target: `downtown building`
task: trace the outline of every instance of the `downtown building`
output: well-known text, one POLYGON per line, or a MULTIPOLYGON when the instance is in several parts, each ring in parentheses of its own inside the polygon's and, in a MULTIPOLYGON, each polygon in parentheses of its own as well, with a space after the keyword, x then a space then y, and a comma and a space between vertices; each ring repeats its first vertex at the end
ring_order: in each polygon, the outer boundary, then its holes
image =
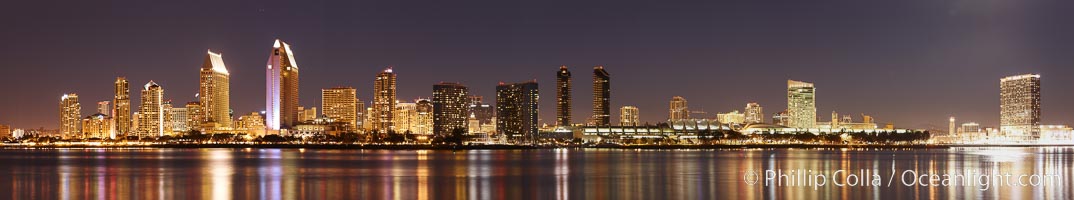
POLYGON ((370 112, 366 114, 370 119, 370 131, 374 131, 380 133, 387 133, 393 130, 393 121, 395 105, 397 103, 396 96, 396 81, 397 77, 392 68, 388 68, 377 74, 375 80, 373 93, 374 93, 372 105, 370 112))
POLYGON ((441 135, 450 135, 455 130, 468 131, 467 117, 471 115, 469 111, 470 99, 469 92, 467 87, 458 83, 442 82, 433 86, 433 97, 432 99, 434 116, 434 134, 441 135))
POLYGON ((610 102, 610 74, 606 71, 605 71, 603 66, 595 66, 593 73, 593 112, 589 124, 599 126, 610 126, 610 111, 611 107, 610 102))
POLYGON ((61 98, 59 106, 60 120, 60 128, 59 132, 63 138, 76 138, 81 137, 82 130, 78 129, 81 122, 81 106, 79 102, 78 95, 72 93, 70 94, 64 94, 61 98))
MULTIPOLYGON (((358 114, 357 116, 358 106, 357 91, 355 88, 345 87, 335 87, 337 88, 322 89, 322 111, 324 116, 337 122, 341 122, 346 124, 343 131, 353 132, 356 133, 358 129, 358 114)), ((306 110, 313 112, 314 118, 312 119, 307 115, 303 115, 307 120, 304 122, 316 119, 316 108, 306 110)))
POLYGON ((113 108, 111 114, 114 120, 115 132, 116 136, 125 136, 132 132, 132 124, 131 111, 129 84, 125 77, 117 77, 114 86, 114 91, 113 108))
POLYGON ((637 126, 640 124, 640 120, 639 111, 637 107, 633 106, 624 106, 620 108, 620 126, 637 126))
POLYGON ((86 117, 82 120, 82 131, 83 135, 79 138, 88 139, 114 139, 115 137, 112 124, 113 119, 107 115, 101 113, 97 113, 86 117))
POLYGON ((787 126, 792 128, 807 129, 811 129, 816 127, 817 114, 815 100, 815 89, 812 83, 798 81, 792 80, 788 80, 787 84, 787 107, 788 105, 787 114, 790 116, 787 122, 787 126))
POLYGON ((748 124, 759 124, 764 123, 764 119, 763 108, 757 103, 753 102, 746 104, 745 111, 745 123, 748 124))
POLYGON ((509 84, 502 83, 497 86, 496 109, 497 114, 496 127, 498 134, 503 134, 511 141, 518 143, 535 143, 539 140, 538 131, 538 102, 539 98, 538 89, 538 83, 534 81, 529 82, 509 84))
MULTIPOLYGON (((189 129, 190 130, 197 129, 204 133, 226 133, 231 131, 232 121, 230 103, 230 76, 222 58, 222 54, 207 51, 205 59, 200 71, 199 101, 202 107, 201 113, 203 116, 199 118, 200 123, 196 124, 189 124, 179 130, 189 129)), ((178 125, 173 124, 173 129, 178 125)))
POLYGON ((560 67, 559 71, 557 73, 556 90, 557 94, 556 103, 556 126, 563 127, 571 126, 571 105, 572 101, 571 94, 571 74, 566 65, 560 67))
POLYGON ((266 134, 287 134, 286 130, 292 129, 298 119, 297 109, 299 105, 299 69, 290 46, 286 43, 277 39, 274 43, 267 63, 266 94, 266 134))
POLYGON ((1011 76, 1000 79, 1000 133, 1013 141, 1034 141, 1041 138, 1041 98, 1040 94, 1041 90, 1040 75, 1036 74, 1025 74, 1023 75, 1011 76))
POLYGON ((690 115, 688 107, 687 100, 680 96, 674 96, 669 103, 669 121, 680 121, 690 119, 690 115))
POLYGON ((415 123, 410 131, 414 134, 423 135, 433 135, 434 119, 434 105, 432 100, 426 99, 419 99, 415 101, 416 118, 415 123))
POLYGON ((164 99, 164 91, 162 87, 151 80, 150 82, 145 85, 141 94, 141 106, 138 113, 138 136, 144 138, 153 138, 165 136, 165 120, 164 99))

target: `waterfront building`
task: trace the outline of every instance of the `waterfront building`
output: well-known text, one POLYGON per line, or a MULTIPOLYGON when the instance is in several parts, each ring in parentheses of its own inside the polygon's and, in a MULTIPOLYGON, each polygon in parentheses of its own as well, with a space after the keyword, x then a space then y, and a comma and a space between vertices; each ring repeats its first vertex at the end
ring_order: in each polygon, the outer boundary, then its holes
POLYGON ((784 126, 788 126, 789 124, 790 117, 787 113, 787 111, 780 111, 782 112, 775 113, 773 114, 772 119, 772 123, 773 125, 784 126))
POLYGON ((129 84, 125 77, 117 77, 114 86, 114 90, 113 109, 111 113, 114 121, 115 133, 120 136, 125 136, 131 132, 132 123, 133 121, 131 117, 131 109, 129 91, 129 84))
MULTIPOLYGON (((335 87, 337 88, 322 89, 322 110, 324 116, 337 122, 345 123, 346 125, 343 131, 353 132, 357 132, 358 128, 357 103, 358 102, 356 89, 348 87, 335 87)), ((307 121, 311 119, 309 115, 304 115, 310 113, 302 113, 305 119, 303 122, 307 121)), ((316 113, 316 108, 312 108, 306 112, 311 112, 315 117, 316 113)))
POLYGON ((953 136, 957 134, 956 132, 956 128, 955 124, 956 120, 955 117, 950 117, 949 120, 949 128, 948 135, 949 135, 953 136))
POLYGON ((165 135, 164 123, 165 121, 164 98, 164 89, 159 85, 152 81, 149 81, 143 88, 141 95, 141 106, 139 110, 138 136, 146 138, 150 138, 161 137, 165 135))
POLYGON ((786 125, 793 128, 807 129, 816 128, 816 121, 817 117, 815 101, 815 89, 812 83, 798 81, 792 80, 788 80, 787 98, 788 104, 787 114, 790 115, 786 125))
POLYGON ((434 119, 434 133, 439 135, 450 134, 457 129, 467 130, 467 118, 469 115, 470 96, 467 87, 458 83, 452 83, 442 82, 433 86, 433 97, 432 101, 433 105, 434 119))
POLYGON ((101 113, 97 113, 86 117, 82 120, 82 131, 83 135, 79 138, 87 139, 91 138, 100 139, 114 139, 115 137, 112 127, 112 118, 107 115, 101 113))
POLYGON ((257 137, 264 136, 266 131, 265 127, 265 122, 264 118, 261 113, 255 112, 250 113, 239 117, 235 126, 237 131, 244 133, 250 136, 257 137))
POLYGON ((196 128, 199 124, 190 124, 191 121, 189 108, 185 106, 183 107, 175 107, 170 109, 169 113, 170 117, 168 117, 171 125, 171 129, 174 134, 180 135, 185 134, 196 128))
POLYGON ((611 107, 610 100, 610 76, 608 72, 604 70, 604 66, 595 66, 593 74, 593 112, 591 120, 590 119, 591 124, 599 126, 610 126, 610 111, 611 107))
POLYGON ((344 133, 347 133, 344 130, 347 124, 343 122, 337 122, 329 118, 324 117, 300 123, 297 123, 294 129, 293 137, 294 136, 303 138, 307 138, 317 136, 340 136, 344 133))
MULTIPOLYGON (((266 124, 269 134, 287 134, 280 132, 293 128, 292 126, 298 121, 297 107, 299 106, 299 68, 289 44, 277 39, 274 43, 267 62, 266 95, 266 112, 265 116, 266 124)), ((202 106, 205 107, 205 102, 202 102, 202 106)))
POLYGON ((111 113, 110 101, 101 101, 97 103, 97 108, 96 112, 99 113, 103 114, 108 115, 111 113))
POLYGON ((415 122, 411 131, 413 134, 424 135, 433 135, 434 119, 434 107, 432 101, 428 99, 419 99, 415 101, 415 109, 416 113, 415 122))
POLYGON ((200 71, 199 101, 202 106, 202 111, 201 124, 191 126, 200 126, 204 128, 206 132, 215 133, 223 133, 231 130, 232 121, 230 103, 230 76, 221 54, 213 52, 210 49, 207 53, 200 71))
POLYGON ((1000 133, 1011 139, 1017 141, 1034 141, 1040 138, 1041 108, 1041 90, 1040 75, 1036 74, 1025 74, 1023 75, 1011 76, 1000 79, 1000 133))
POLYGON ((202 132, 201 123, 204 116, 202 108, 200 102, 188 102, 184 107, 186 110, 187 115, 187 119, 186 123, 188 127, 188 131, 195 131, 202 132))
POLYGON ((9 137, 14 138, 21 138, 22 136, 22 130, 17 129, 13 131, 9 125, 4 125, 0 124, 0 138, 5 138, 9 137))
POLYGON ((538 89, 538 83, 534 81, 509 84, 501 83, 497 86, 496 111, 496 133, 505 135, 508 138, 517 143, 533 143, 537 141, 538 137, 538 104, 539 100, 538 89))
POLYGON ((412 135, 417 128, 418 124, 417 103, 412 103, 398 102, 394 111, 393 123, 394 125, 394 132, 399 134, 412 133, 412 135))
POLYGON ((686 99, 680 96, 674 96, 669 104, 669 121, 676 121, 690 119, 690 112, 688 108, 687 101, 686 99))
MULTIPOLYGON (((298 122, 302 122, 311 121, 316 119, 319 118, 318 112, 317 111, 317 107, 311 107, 307 108, 305 107, 299 107, 297 108, 298 118, 298 122)), ((322 105, 324 104, 322 99, 322 105)))
POLYGON ((393 129, 393 117, 396 100, 396 74, 394 73, 392 68, 387 68, 376 76, 374 84, 374 92, 372 110, 372 122, 371 131, 376 131, 380 133, 386 133, 393 129))
POLYGON ((69 94, 65 94, 61 97, 60 108, 60 134, 65 138, 76 138, 81 136, 81 131, 79 128, 81 121, 81 106, 78 99, 78 95, 73 93, 69 94))
POLYGON ((621 126, 636 126, 640 124, 640 120, 639 111, 637 107, 633 106, 624 106, 620 108, 621 115, 620 122, 621 126))
POLYGON ((735 110, 735 111, 727 113, 717 113, 717 120, 722 123, 725 124, 729 124, 738 125, 745 124, 745 114, 737 110, 735 110))
POLYGON ((1070 143, 1074 143, 1074 130, 1070 126, 1064 125, 1041 125, 1039 129, 1040 129, 1041 143, 1064 143, 1068 144, 1070 143))
POLYGON ((557 118, 556 121, 556 126, 571 126, 571 105, 572 101, 571 94, 571 74, 566 65, 562 65, 557 73, 556 92, 557 90, 556 109, 557 118))
POLYGON ((750 124, 755 124, 764 123, 764 119, 763 108, 757 103, 753 102, 746 104, 745 111, 745 123, 750 124))

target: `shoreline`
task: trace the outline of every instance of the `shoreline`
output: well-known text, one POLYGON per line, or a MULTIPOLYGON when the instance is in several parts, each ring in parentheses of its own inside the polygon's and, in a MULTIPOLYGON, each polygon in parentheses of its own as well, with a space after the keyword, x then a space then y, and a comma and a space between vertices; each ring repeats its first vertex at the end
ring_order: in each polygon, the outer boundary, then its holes
POLYGON ((112 149, 142 148, 179 149, 224 148, 289 149, 327 149, 344 150, 348 149, 359 150, 520 150, 569 148, 574 149, 629 149, 652 150, 694 150, 705 149, 722 150, 745 149, 830 149, 837 148, 860 149, 942 149, 972 147, 1074 147, 1074 144, 1002 144, 994 145, 972 144, 907 144, 891 145, 871 144, 853 145, 831 144, 728 144, 706 145, 584 145, 547 146, 513 145, 464 145, 460 146, 448 145, 393 145, 359 144, 159 144, 137 145, 87 145, 83 144, 63 145, 49 144, 51 145, 2 145, 0 149, 42 149, 65 148, 89 148, 112 149))

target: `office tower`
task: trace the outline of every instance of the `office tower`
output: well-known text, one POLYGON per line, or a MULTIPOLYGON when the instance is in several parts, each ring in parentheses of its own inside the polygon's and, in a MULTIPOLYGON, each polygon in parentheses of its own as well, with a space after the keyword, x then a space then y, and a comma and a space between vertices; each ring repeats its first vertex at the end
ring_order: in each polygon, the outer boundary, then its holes
MULTIPOLYGON (((355 88, 345 87, 335 87, 337 88, 322 89, 322 110, 324 116, 337 122, 342 122, 346 124, 344 132, 356 132, 358 129, 358 122, 357 113, 358 109, 357 104, 357 92, 355 88)), ((314 107, 311 112, 316 112, 314 107)))
POLYGON ((364 120, 362 129, 368 132, 371 132, 375 130, 374 127, 375 121, 376 121, 373 116, 374 116, 373 108, 371 107, 368 107, 364 108, 365 112, 363 113, 367 113, 363 119, 364 120))
POLYGON ((496 110, 497 114, 496 125, 497 132, 504 134, 515 142, 522 143, 533 143, 537 142, 538 136, 538 102, 539 98, 537 81, 520 83, 508 84, 501 83, 497 87, 496 110))
POLYGON ((170 115, 169 120, 172 128, 172 132, 176 135, 183 135, 188 133, 198 124, 190 124, 191 121, 189 109, 184 106, 182 107, 174 107, 170 109, 169 113, 170 115))
POLYGON ((60 108, 60 134, 66 138, 75 138, 81 136, 81 131, 79 128, 81 121, 81 108, 77 94, 65 94, 61 97, 60 108))
POLYGON ((604 126, 610 126, 610 75, 605 71, 603 66, 594 66, 593 85, 593 115, 591 121, 591 125, 604 126))
POLYGON ((787 114, 789 115, 789 120, 787 121, 788 127, 794 128, 807 129, 815 128, 817 116, 815 102, 815 89, 812 83, 798 81, 792 80, 788 80, 787 98, 788 104, 787 114))
POLYGON ((173 107, 170 100, 165 100, 162 104, 161 110, 164 114, 164 119, 162 125, 163 125, 164 135, 174 135, 174 131, 173 116, 171 112, 173 107))
POLYGON ((138 112, 134 112, 131 116, 131 124, 132 129, 131 133, 126 136, 139 136, 140 134, 140 123, 142 114, 138 112))
POLYGON ((1000 116, 1000 133, 1014 140, 1035 140, 1040 138, 1041 105, 1040 74, 1025 74, 1023 75, 1011 76, 1000 79, 1000 107, 1001 111, 1000 116))
POLYGON ((690 113, 688 108, 687 101, 683 97, 679 96, 674 96, 670 102, 669 109, 669 121, 676 121, 685 120, 690 118, 690 113))
POLYGON ((202 106, 202 111, 201 126, 212 132, 222 132, 230 130, 232 123, 230 103, 230 94, 229 73, 222 59, 222 55, 208 50, 203 65, 200 70, 200 75, 199 100, 202 106))
POLYGON ((113 98, 114 105, 111 114, 114 121, 115 133, 120 136, 125 136, 131 132, 131 124, 133 120, 131 118, 131 109, 129 93, 129 84, 125 77, 117 77, 114 86, 114 100, 113 98))
POLYGON ((101 102, 97 102, 97 108, 96 112, 102 114, 109 115, 111 112, 110 101, 99 101, 101 102))
POLYGON ((757 103, 753 102, 746 104, 745 113, 745 123, 751 124, 755 124, 764 123, 764 119, 763 108, 757 103))
POLYGON ((394 115, 393 120, 394 130, 396 133, 403 134, 409 132, 413 134, 415 129, 417 128, 417 112, 416 103, 412 103, 398 102, 394 111, 394 115))
POLYGON ((624 106, 620 108, 621 115, 620 122, 621 126, 638 126, 640 122, 639 112, 637 107, 633 106, 624 106))
POLYGON ((319 116, 317 111, 317 107, 312 107, 308 108, 304 107, 297 107, 298 123, 303 123, 315 120, 320 117, 319 116))
POLYGON ((362 133, 362 132, 366 131, 366 112, 367 114, 365 103, 360 99, 356 99, 356 132, 362 133))
POLYGON ((187 123, 189 130, 187 131, 197 131, 201 132, 202 131, 200 126, 202 121, 202 117, 204 117, 201 106, 200 102, 188 102, 185 106, 188 118, 187 123))
POLYGON ((956 128, 955 124, 956 120, 955 117, 950 117, 949 120, 949 130, 948 135, 951 136, 952 136, 956 134, 956 128))
MULTIPOLYGON (((266 128, 273 134, 279 134, 280 130, 292 129, 298 119, 297 110, 299 103, 299 68, 296 63, 293 52, 288 44, 277 39, 274 43, 267 65, 266 117, 266 128)), ((202 106, 205 107, 205 102, 202 102, 202 106)))
POLYGON ((256 112, 252 112, 247 115, 241 116, 238 118, 236 129, 239 131, 243 131, 248 135, 256 137, 265 135, 265 129, 264 118, 260 113, 256 112))
POLYGON ((556 126, 571 126, 571 100, 572 102, 571 93, 571 74, 566 65, 561 66, 557 74, 557 94, 556 113, 557 115, 556 126))
POLYGON ((467 118, 469 114, 470 97, 467 87, 458 83, 442 82, 433 86, 433 97, 432 101, 433 105, 434 119, 434 134, 444 135, 451 134, 455 129, 467 130, 467 118))
POLYGON ((138 135, 141 137, 146 137, 151 138, 164 136, 165 132, 164 127, 165 114, 164 107, 163 88, 151 80, 150 82, 145 85, 141 94, 141 106, 139 110, 138 135))
POLYGON ((114 139, 112 128, 112 119, 107 115, 101 113, 97 113, 92 115, 88 116, 82 120, 82 132, 83 134, 80 138, 114 139))
POLYGON ((396 74, 394 74, 392 68, 387 68, 377 75, 374 84, 374 93, 372 105, 372 120, 371 131, 376 131, 382 133, 386 133, 392 130, 392 116, 396 101, 396 74))
POLYGON ((419 99, 415 101, 416 121, 413 129, 411 130, 413 134, 428 135, 433 134, 434 120, 434 105, 431 100, 427 99, 419 99))

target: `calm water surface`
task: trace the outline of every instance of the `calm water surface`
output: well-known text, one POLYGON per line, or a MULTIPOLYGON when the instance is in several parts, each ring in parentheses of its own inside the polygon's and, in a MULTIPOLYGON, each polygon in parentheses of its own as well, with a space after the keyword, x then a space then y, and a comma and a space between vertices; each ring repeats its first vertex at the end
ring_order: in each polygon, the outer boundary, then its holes
MULTIPOLYGON (((823 150, 775 149, 767 150, 602 150, 596 149, 433 151, 271 149, 0 149, 0 198, 23 199, 938 199, 1074 199, 1070 180, 1073 148, 956 148, 951 149, 865 150, 823 150), (939 173, 963 170, 1020 174, 1063 174, 1061 184, 1033 187, 996 187, 986 190, 971 186, 908 187, 903 185, 842 187, 828 185, 821 187, 763 185, 764 170, 810 170, 825 173, 843 169, 857 173, 861 170, 879 171, 886 185, 893 168, 901 174, 904 170, 915 170, 920 173, 939 173), (746 181, 752 172, 760 175, 761 181, 752 185, 746 181)), ((897 174, 893 184, 900 184, 897 174)))

